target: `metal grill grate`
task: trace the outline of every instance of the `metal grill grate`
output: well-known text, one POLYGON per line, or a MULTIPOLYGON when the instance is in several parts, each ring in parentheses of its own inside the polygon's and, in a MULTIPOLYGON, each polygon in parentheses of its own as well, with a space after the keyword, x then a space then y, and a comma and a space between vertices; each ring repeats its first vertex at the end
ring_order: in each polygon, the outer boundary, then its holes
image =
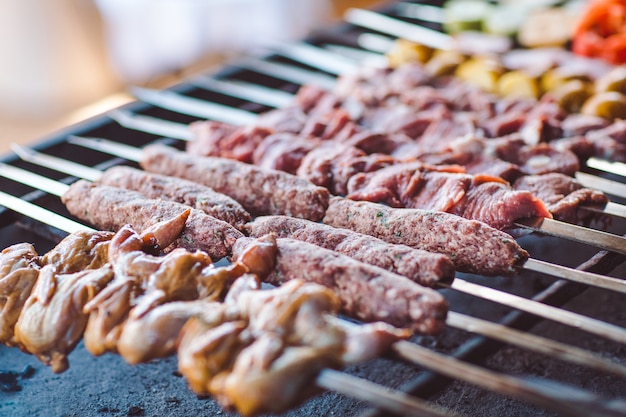
MULTIPOLYGON (((459 274, 462 280, 522 297, 521 308, 487 300, 452 288, 442 290, 452 307, 452 323, 440 337, 414 337, 413 344, 428 348, 424 354, 418 354, 405 344, 396 349, 397 358, 385 358, 346 371, 385 386, 402 390, 463 415, 551 415, 555 413, 577 415, 625 415, 626 377, 566 361, 562 353, 536 353, 529 348, 514 346, 516 335, 505 334, 506 327, 581 348, 613 363, 618 374, 626 363, 626 351, 622 331, 626 334, 625 294, 596 288, 526 269, 514 278, 491 278, 459 274), (557 313, 570 311, 616 326, 605 331, 599 326, 592 333, 573 322, 562 324, 542 319, 528 299, 558 308, 557 313), (472 328, 479 321, 463 322, 464 315, 507 326, 491 331, 484 327, 477 336, 472 328), (455 372, 456 358, 463 364, 478 364, 476 377, 466 365, 455 372), (492 382, 482 373, 492 369, 505 376, 492 382), (408 365, 406 356, 419 356, 422 366, 408 365), (445 354, 429 359, 429 351, 445 354), (509 377, 513 377, 510 392, 505 385, 509 377)), ((330 31, 320 33, 296 45, 278 45, 271 54, 230 64, 218 73, 190 80, 165 92, 135 91, 141 101, 124 106, 121 113, 106 115, 72 126, 33 148, 41 153, 101 170, 117 164, 135 165, 135 161, 78 145, 72 136, 103 138, 137 148, 160 140, 182 149, 184 142, 174 139, 184 134, 179 125, 206 118, 217 118, 245 124, 261 113, 289 100, 283 93, 294 93, 303 82, 331 86, 335 75, 352 67, 364 56, 363 39, 383 44, 394 37, 346 23, 330 31), (135 114, 172 122, 168 130, 123 127, 137 121, 135 114), (349 56, 329 60, 328 52, 349 56), (234 108, 246 113, 232 113, 234 108)), ((115 357, 91 358, 81 346, 70 357, 72 365, 67 373, 54 377, 31 357, 0 347, 0 370, 24 390, 16 393, 0 392, 0 413, 63 415, 214 415, 221 411, 211 400, 196 399, 186 388, 183 380, 177 377, 172 359, 131 368, 115 357), (23 368, 28 365, 38 369, 34 376, 23 368), (61 398, 60 403, 51 405, 51 398, 61 398)), ((626 277, 623 254, 599 251, 595 246, 534 232, 518 241, 536 259, 616 278, 626 277)), ((8 210, 0 209, 1 247, 24 241, 34 241, 40 253, 52 247, 66 232, 8 210)), ((326 394, 289 413, 289 415, 384 415, 388 412, 369 409, 368 393, 357 392, 364 387, 345 387, 356 399, 332 393, 326 394)), ((69 219, 70 215, 56 196, 10 178, 0 177, 0 191, 33 203, 69 219)), ((68 184, 77 177, 10 155, 2 159, 7 164, 68 184)), ((607 230, 617 236, 626 233, 626 221, 614 216, 607 230)), ((587 168, 585 172, 623 183, 622 177, 587 168)), ((397 18, 398 9, 392 4, 381 11, 397 18)), ((613 202, 624 203, 624 198, 614 197, 613 202)), ((527 343, 543 343, 544 338, 527 343)))

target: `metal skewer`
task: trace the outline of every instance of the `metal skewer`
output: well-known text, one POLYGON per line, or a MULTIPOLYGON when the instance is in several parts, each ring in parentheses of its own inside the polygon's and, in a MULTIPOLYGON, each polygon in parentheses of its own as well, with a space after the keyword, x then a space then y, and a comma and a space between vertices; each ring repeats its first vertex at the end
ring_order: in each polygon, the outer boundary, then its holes
POLYGON ((297 84, 311 84, 329 90, 333 89, 336 82, 336 78, 332 76, 304 69, 286 64, 265 61, 252 58, 243 59, 233 63, 232 65, 241 68, 250 70, 276 78, 297 84))

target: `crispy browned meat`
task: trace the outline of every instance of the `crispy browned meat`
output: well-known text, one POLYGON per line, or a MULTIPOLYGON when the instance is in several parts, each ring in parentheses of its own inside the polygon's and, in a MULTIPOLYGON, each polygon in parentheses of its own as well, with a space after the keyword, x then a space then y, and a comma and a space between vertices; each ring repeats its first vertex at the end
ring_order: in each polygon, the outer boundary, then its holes
POLYGON ((200 210, 239 229, 251 218, 250 214, 233 199, 199 183, 174 177, 151 173, 125 166, 116 166, 105 171, 97 183, 105 185, 137 191, 148 198, 175 201, 200 210))
POLYGON ((23 307, 37 280, 40 270, 38 255, 33 246, 27 243, 20 243, 4 249, 0 254, 0 342, 13 347, 16 343, 14 337, 14 328, 23 307))
MULTIPOLYGON (((126 224, 132 224, 134 228, 142 231, 157 222, 174 217, 188 210, 187 206, 170 201, 147 199, 138 192, 102 185, 93 184, 83 180, 79 180, 63 195, 62 199, 70 213, 92 224, 101 229, 116 231, 126 224)), ((173 245, 191 250, 199 249, 208 253, 212 259, 217 260, 228 255, 235 240, 244 235, 231 225, 206 214, 200 210, 192 209, 180 236, 173 245)))
MULTIPOLYGON (((155 256, 145 252, 146 235, 139 235, 127 226, 119 231, 111 241, 110 260, 116 275, 114 281, 91 301, 85 308, 90 315, 84 337, 87 349, 95 355, 116 351, 129 363, 143 362, 170 355, 174 350, 179 331, 188 318, 204 309, 209 304, 222 300, 231 284, 253 268, 261 273, 273 265, 273 259, 257 260, 247 256, 248 264, 236 263, 223 267, 215 267, 206 253, 200 251, 190 252, 181 248, 175 249, 163 256, 155 256)), ((252 252, 269 257, 275 256, 275 244, 266 242, 257 246, 252 252)), ((156 230, 160 226, 169 227, 168 221, 156 225, 156 230)), ((169 240, 177 238, 173 234, 169 240)))
POLYGON ((478 221, 465 219, 453 214, 415 209, 398 209, 375 203, 350 200, 337 197, 332 199, 323 222, 335 227, 348 229, 377 237, 390 243, 404 244, 409 246, 450 256, 459 271, 477 273, 485 275, 513 275, 529 256, 524 249, 519 246, 511 236, 478 221))
MULTIPOLYGON (((91 231, 77 231, 64 239, 54 248, 43 256, 39 257, 32 246, 28 244, 15 245, 4 250, 0 256, 0 342, 9 345, 15 345, 14 330, 15 325, 38 279, 40 267, 46 265, 54 268, 54 273, 48 268, 46 278, 51 282, 56 282, 56 277, 102 267, 107 261, 108 245, 113 234, 109 232, 91 231)), ((38 318, 30 317, 31 322, 39 320, 43 322, 51 319, 43 317, 43 313, 35 313, 31 310, 30 314, 35 316, 39 314, 38 318)), ((70 326, 72 318, 64 318, 64 323, 54 323, 61 327, 70 326)), ((93 290, 88 281, 82 280, 79 286, 85 284, 88 292, 93 290)), ((61 304, 57 298, 57 303, 49 308, 59 308, 61 304)), ((51 331, 46 337, 53 337, 55 329, 51 331)), ((71 341, 61 350, 71 348, 71 341)), ((78 297, 74 302, 81 303, 78 297)), ((56 290, 51 287, 52 294, 56 290)), ((59 297, 66 297, 62 293, 59 297)))
POLYGON ((340 325, 331 315, 336 314, 339 303, 332 291, 320 285, 293 280, 273 290, 257 291, 234 289, 235 296, 227 297, 225 303, 190 319, 181 332, 178 354, 179 369, 197 394, 211 394, 226 408, 248 416, 270 413, 280 413, 300 403, 319 391, 312 381, 323 368, 335 368, 373 358, 383 352, 398 339, 408 337, 410 333, 379 323, 350 328, 340 325))
MULTIPOLYGON (((86 348, 94 355, 99 355, 109 351, 115 352, 127 318, 131 315, 138 320, 154 307, 169 301, 180 301, 197 299, 201 291, 200 284, 196 278, 207 267, 211 265, 211 260, 205 252, 190 252, 181 248, 174 249, 164 256, 155 256, 144 252, 145 237, 138 234, 129 227, 123 227, 111 241, 110 260, 115 276, 114 281, 83 307, 85 312, 90 316, 84 334, 86 348)), ((169 222, 163 222, 157 225, 168 227, 169 222)), ((225 290, 216 286, 219 294, 225 290)), ((163 242, 167 245, 171 242, 163 242)))
POLYGON ((327 190, 301 178, 279 171, 261 169, 255 166, 224 158, 200 157, 162 145, 151 145, 143 149, 141 166, 148 171, 184 178, 199 182, 233 198, 254 216, 268 214, 283 214, 318 221, 322 218, 328 204, 329 194, 327 190))
MULTIPOLYGON (((448 308, 448 304, 441 294, 432 289, 421 286, 405 277, 372 265, 357 261, 345 255, 306 242, 285 238, 277 239, 278 251, 275 270, 264 280, 275 285, 281 285, 293 279, 299 279, 323 285, 333 290, 340 300, 342 313, 366 322, 383 321, 395 326, 406 327, 424 334, 437 334, 443 329, 448 308)), ((242 238, 235 245, 233 255, 236 259, 254 239, 250 238, 242 238)))
POLYGON ((34 289, 25 304, 15 327, 15 340, 21 349, 35 355, 56 373, 65 371, 69 365, 67 356, 81 339, 89 316, 83 312, 83 307, 88 302, 113 279, 113 272, 111 268, 104 267, 92 270, 87 270, 70 274, 58 274, 54 265, 46 265, 42 269, 34 289))
POLYGON ((312 243, 348 256, 354 259, 380 267, 407 277, 424 286, 433 287, 440 283, 448 283, 453 280, 455 271, 453 262, 445 255, 425 251, 398 244, 391 244, 375 237, 306 220, 293 218, 285 216, 265 216, 257 218, 245 227, 251 237, 259 237, 273 232, 278 238, 291 238, 312 243))

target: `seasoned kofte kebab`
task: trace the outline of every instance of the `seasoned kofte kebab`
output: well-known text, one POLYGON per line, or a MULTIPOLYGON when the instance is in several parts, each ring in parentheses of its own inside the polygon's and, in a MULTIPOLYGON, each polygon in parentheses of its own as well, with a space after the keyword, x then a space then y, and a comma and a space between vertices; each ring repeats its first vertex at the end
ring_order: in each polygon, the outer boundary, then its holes
POLYGON ((0 342, 35 355, 56 372, 63 372, 69 365, 67 356, 84 337, 86 350, 97 356, 107 352, 119 353, 128 363, 134 364, 177 354, 180 372, 184 375, 193 391, 200 395, 212 394, 223 407, 247 415, 284 412, 319 391, 312 382, 324 368, 337 368, 378 357, 397 341, 408 337, 412 332, 381 323, 346 326, 335 317, 341 303, 331 290, 317 284, 294 280, 276 289, 260 291, 260 280, 272 270, 277 250, 275 237, 269 235, 255 241, 228 267, 215 267, 207 253, 176 248, 163 255, 162 249, 174 243, 190 214, 188 209, 181 214, 156 224, 139 234, 127 225, 117 232, 81 231, 71 234, 45 255, 39 256, 31 245, 24 243, 5 248, 0 255, 0 342))

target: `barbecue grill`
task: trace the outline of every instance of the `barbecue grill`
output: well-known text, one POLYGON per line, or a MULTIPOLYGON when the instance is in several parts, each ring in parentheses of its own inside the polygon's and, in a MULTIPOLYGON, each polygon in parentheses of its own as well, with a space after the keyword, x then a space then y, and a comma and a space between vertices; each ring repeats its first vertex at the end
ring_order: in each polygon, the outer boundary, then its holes
MULTIPOLYGON (((371 416, 391 414, 379 400, 390 389, 406 392, 410 399, 421 399, 442 413, 477 416, 626 415, 626 294, 558 278, 562 272, 551 275, 526 269, 514 277, 484 277, 458 273, 458 277, 471 287, 442 289, 451 306, 450 326, 439 337, 415 336, 410 345, 402 344, 389 356, 346 369, 346 374, 362 380, 345 380, 331 372, 322 374, 317 382, 330 390, 286 414, 290 416, 313 415, 371 416), (591 359, 570 360, 572 347, 609 364, 604 370, 591 359), (543 352, 535 350, 549 342, 563 343, 565 352, 557 346, 543 352), (363 379, 376 384, 369 393, 363 379), (489 300, 489 289, 502 291, 489 300), (587 325, 585 317, 599 320, 587 325), (518 296, 511 300, 502 298, 507 294, 518 296)), ((380 51, 409 25, 390 33, 371 29, 353 13, 351 20, 291 45, 274 45, 272 51, 228 64, 219 71, 191 79, 162 92, 137 90, 138 101, 128 104, 115 113, 92 118, 55 134, 32 148, 44 154, 98 169, 120 164, 135 165, 130 159, 78 145, 73 137, 97 137, 138 148, 157 141, 184 148, 176 126, 207 118, 245 118, 285 104, 302 83, 313 82, 332 86, 333 77, 364 59, 374 65, 381 59, 380 51), (138 123, 137 115, 174 123, 152 129, 138 123)), ((70 356, 71 369, 57 376, 31 356, 0 346, 0 415, 104 416, 108 415, 153 416, 219 415, 224 413, 212 398, 199 398, 188 389, 172 358, 132 367, 115 355, 92 357, 81 343, 70 356)), ((624 243, 621 252, 600 250, 584 233, 582 243, 540 232, 520 235, 518 242, 537 260, 616 278, 626 278, 624 243)), ((51 248, 68 232, 48 214, 37 220, 30 214, 2 208, 0 212, 0 242, 3 248, 18 242, 33 242, 41 254, 51 248)), ((67 218, 71 217, 57 196, 14 178, 1 177, 0 191, 67 218)), ((7 154, 2 162, 68 184, 76 180, 76 176, 7 154)), ((626 234, 626 220, 612 216, 608 222, 591 223, 588 228, 604 229, 614 235, 626 234)), ((376 10, 380 14, 411 24, 424 24, 404 16, 395 3, 376 10)), ((586 167, 583 172, 618 182, 626 182, 618 175, 586 167)), ((405 414, 420 414, 413 408, 395 408, 405 414)), ((613 202, 625 204, 626 198, 610 195, 613 202)), ((391 406, 399 404, 396 397, 390 397, 391 406)), ((0 204, 9 206, 7 199, 0 199, 0 204)))

